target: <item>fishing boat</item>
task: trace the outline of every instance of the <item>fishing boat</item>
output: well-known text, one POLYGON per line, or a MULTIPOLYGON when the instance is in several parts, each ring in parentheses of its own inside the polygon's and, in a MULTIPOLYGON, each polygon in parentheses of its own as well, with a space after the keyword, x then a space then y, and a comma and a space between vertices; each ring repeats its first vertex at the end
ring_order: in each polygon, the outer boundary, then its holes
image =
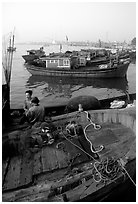
POLYGON ((40 49, 34 50, 36 49, 27 50, 27 55, 24 55, 22 56, 25 61, 25 63, 33 64, 31 63, 35 62, 33 61, 40 58, 41 57, 45 56, 45 53, 42 46, 40 49))
POLYGON ((48 125, 48 122, 29 128, 6 132, 3 136, 3 147, 9 147, 3 153, 2 176, 2 202, 56 202, 95 201, 102 201, 117 190, 126 189, 130 181, 135 187, 135 182, 133 178, 136 172, 136 111, 135 107, 128 107, 130 108, 115 110, 92 110, 86 111, 80 108, 78 111, 58 116, 52 117, 49 123, 51 126, 50 132, 53 138, 53 143, 43 143, 43 137, 47 137, 47 131, 45 131, 48 125), (38 143, 33 143, 37 140, 38 143))
POLYGON ((111 61, 116 61, 124 59, 129 60, 130 60, 130 58, 129 54, 125 51, 119 51, 115 50, 115 54, 112 50, 100 49, 83 49, 82 48, 81 53, 87 57, 87 66, 92 66, 93 64, 93 66, 102 64, 106 64, 110 62, 111 61))
POLYGON ((32 75, 55 76, 62 76, 69 77, 88 78, 121 78, 126 76, 129 64, 130 64, 130 61, 128 60, 123 60, 119 63, 112 64, 106 64, 93 67, 89 66, 86 65, 86 61, 84 57, 73 57, 73 59, 69 57, 64 57, 66 56, 62 57, 48 57, 41 59, 46 62, 45 63, 46 66, 44 67, 39 67, 31 65, 25 67, 32 75))

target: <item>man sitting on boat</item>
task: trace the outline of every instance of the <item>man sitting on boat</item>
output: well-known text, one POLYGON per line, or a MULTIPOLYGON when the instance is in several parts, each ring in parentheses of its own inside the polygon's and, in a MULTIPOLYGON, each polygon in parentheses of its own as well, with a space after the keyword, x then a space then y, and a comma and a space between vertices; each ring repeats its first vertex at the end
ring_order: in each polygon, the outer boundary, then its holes
POLYGON ((32 90, 27 90, 25 93, 26 98, 24 102, 24 108, 25 112, 27 112, 31 106, 32 94, 33 93, 32 90))
POLYGON ((24 113, 22 118, 21 119, 20 124, 22 124, 26 122, 27 122, 31 125, 33 125, 37 122, 43 122, 45 117, 45 111, 44 107, 39 105, 39 99, 37 97, 33 97, 30 102, 30 108, 26 109, 25 108, 25 113, 24 113))
POLYGON ((33 125, 34 123, 39 122, 43 122, 44 120, 45 115, 45 111, 44 107, 39 105, 39 99, 37 97, 33 97, 31 101, 31 104, 32 108, 31 106, 27 112, 26 111, 26 116, 29 123, 33 125))

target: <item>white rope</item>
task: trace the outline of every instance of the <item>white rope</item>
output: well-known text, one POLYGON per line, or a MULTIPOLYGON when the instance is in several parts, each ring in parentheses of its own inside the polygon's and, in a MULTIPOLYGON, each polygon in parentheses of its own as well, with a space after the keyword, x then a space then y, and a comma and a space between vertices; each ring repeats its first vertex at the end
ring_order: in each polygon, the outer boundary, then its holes
POLYGON ((100 125, 96 125, 96 124, 92 122, 92 121, 88 116, 89 113, 87 111, 83 111, 87 114, 87 118, 90 122, 91 123, 87 125, 84 129, 84 133, 85 137, 90 144, 91 151, 94 153, 98 153, 104 149, 104 147, 105 146, 101 145, 99 150, 95 151, 94 151, 92 147, 93 147, 93 144, 92 143, 88 138, 86 134, 86 129, 91 125, 93 125, 95 129, 99 129, 102 127, 100 125), (95 127, 97 126, 98 128, 95 127))
POLYGON ((97 130, 101 129, 101 126, 96 124, 93 122, 92 121, 89 117, 89 112, 85 111, 84 112, 86 113, 88 121, 90 121, 91 125, 92 125, 95 127, 93 128, 97 130))

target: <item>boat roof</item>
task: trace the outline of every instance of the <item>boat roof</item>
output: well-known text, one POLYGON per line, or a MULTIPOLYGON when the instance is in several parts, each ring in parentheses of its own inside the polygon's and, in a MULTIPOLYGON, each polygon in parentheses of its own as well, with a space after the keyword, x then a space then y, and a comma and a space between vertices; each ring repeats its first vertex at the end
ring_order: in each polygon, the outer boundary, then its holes
POLYGON ((54 60, 63 59, 70 59, 70 57, 66 56, 47 56, 39 59, 46 60, 53 60, 56 59, 54 60))
POLYGON ((37 49, 30 49, 32 50, 27 50, 27 52, 43 52, 41 51, 45 52, 43 50, 37 49))

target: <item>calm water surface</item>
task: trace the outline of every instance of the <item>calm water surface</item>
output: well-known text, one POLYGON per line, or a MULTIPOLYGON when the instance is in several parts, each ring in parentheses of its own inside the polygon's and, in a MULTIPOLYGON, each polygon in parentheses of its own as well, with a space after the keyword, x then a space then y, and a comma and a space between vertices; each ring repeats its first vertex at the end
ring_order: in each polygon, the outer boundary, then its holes
MULTIPOLYGON (((64 103, 70 99, 70 98, 81 95, 90 95, 95 96, 99 99, 117 96, 123 94, 128 90, 130 94, 136 92, 136 64, 130 64, 128 70, 127 76, 127 80, 125 79, 77 79, 58 77, 59 78, 36 76, 32 76, 26 69, 22 55, 26 54, 26 50, 31 49, 39 49, 42 45, 22 45, 16 45, 17 50, 14 54, 13 61, 11 81, 11 108, 20 108, 22 107, 25 95, 24 94, 27 89, 32 89, 34 96, 38 96, 42 103, 46 105, 54 104, 53 105, 64 103)), ((43 47, 47 54, 50 52, 59 52, 59 46, 54 45, 47 47, 43 47)), ((63 52, 67 50, 78 50, 86 48, 88 47, 81 47, 63 46, 63 52)), ((3 79, 4 81, 4 76, 3 79)))

